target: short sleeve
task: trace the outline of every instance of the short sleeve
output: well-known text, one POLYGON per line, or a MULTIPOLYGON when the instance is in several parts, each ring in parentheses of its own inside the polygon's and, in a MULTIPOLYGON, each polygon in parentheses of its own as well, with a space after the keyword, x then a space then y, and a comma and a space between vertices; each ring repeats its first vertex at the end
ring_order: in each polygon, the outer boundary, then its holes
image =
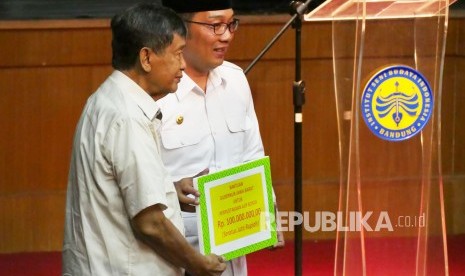
POLYGON ((169 180, 169 176, 162 163, 157 145, 158 141, 153 130, 152 121, 130 118, 120 120, 116 122, 109 132, 106 139, 106 149, 107 157, 112 166, 126 209, 131 218, 135 216, 144 209, 152 205, 161 204, 165 210, 167 208, 166 187, 166 183, 172 184, 169 180))

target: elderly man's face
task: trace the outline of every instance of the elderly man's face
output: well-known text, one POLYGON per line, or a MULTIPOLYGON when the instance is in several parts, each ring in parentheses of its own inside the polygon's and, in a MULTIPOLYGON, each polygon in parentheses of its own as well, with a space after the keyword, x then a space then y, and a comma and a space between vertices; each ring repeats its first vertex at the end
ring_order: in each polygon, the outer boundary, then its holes
POLYGON ((179 82, 182 77, 182 72, 185 68, 186 65, 182 54, 185 47, 185 39, 176 34, 175 33, 173 41, 162 53, 156 54, 155 52, 151 52, 148 61, 149 63, 146 78, 146 82, 151 95, 158 98, 168 93, 176 91, 179 82))

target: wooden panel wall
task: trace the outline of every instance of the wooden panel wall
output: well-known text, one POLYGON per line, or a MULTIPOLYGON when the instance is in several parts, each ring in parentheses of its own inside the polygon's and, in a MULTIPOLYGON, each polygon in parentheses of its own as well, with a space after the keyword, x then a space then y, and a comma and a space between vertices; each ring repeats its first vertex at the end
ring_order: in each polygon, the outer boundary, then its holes
MULTIPOLYGON (((111 72, 110 62, 111 58, 109 20, 69 20, 59 21, 0 22, 0 176, 0 252, 41 251, 61 250, 66 186, 72 139, 76 123, 86 99, 111 72)), ((303 30, 303 78, 307 83, 306 103, 304 107, 304 161, 304 211, 337 211, 338 197, 337 136, 335 106, 332 78, 331 43, 331 25, 327 23, 305 23, 303 30)), ((294 78, 294 44, 293 33, 290 29, 251 71, 248 76, 254 95, 255 104, 267 154, 271 156, 274 186, 281 210, 293 210, 293 123, 292 82, 294 78)), ((444 85, 443 114, 446 119, 443 125, 443 151, 448 231, 452 233, 465 233, 465 155, 464 132, 465 110, 461 106, 465 100, 465 17, 450 20, 444 85)), ((242 17, 241 26, 229 54, 229 59, 244 68, 283 25, 289 16, 259 17, 242 17)), ((305 233, 305 238, 333 238, 335 233, 329 232, 305 233)), ((287 233, 286 238, 292 238, 293 233, 287 233)), ((379 26, 379 33, 387 26, 379 26)))

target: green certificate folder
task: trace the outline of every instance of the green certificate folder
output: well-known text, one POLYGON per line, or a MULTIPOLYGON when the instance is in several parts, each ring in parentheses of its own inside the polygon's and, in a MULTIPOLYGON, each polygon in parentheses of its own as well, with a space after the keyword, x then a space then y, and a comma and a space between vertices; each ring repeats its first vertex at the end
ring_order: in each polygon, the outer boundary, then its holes
POLYGON ((203 254, 215 253, 222 256, 227 260, 233 259, 264 248, 272 246, 277 243, 275 214, 269 156, 194 179, 194 186, 201 194, 199 200, 200 204, 196 207, 198 223, 200 249, 203 254))

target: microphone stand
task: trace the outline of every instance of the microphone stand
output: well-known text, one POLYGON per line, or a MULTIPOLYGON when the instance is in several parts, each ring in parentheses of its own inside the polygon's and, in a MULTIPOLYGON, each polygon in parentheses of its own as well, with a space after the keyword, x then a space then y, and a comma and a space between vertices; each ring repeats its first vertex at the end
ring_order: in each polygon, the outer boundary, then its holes
MULTIPOLYGON (((302 214, 302 107, 305 102, 305 82, 301 78, 301 39, 302 17, 307 12, 308 6, 312 0, 308 0, 304 3, 297 1, 292 1, 290 4, 292 17, 259 54, 244 71, 246 75, 250 70, 258 61, 282 35, 288 28, 291 24, 296 33, 295 38, 295 79, 293 83, 294 124, 294 206, 297 213, 302 214)), ((294 256, 295 254, 294 270, 296 276, 302 275, 302 224, 295 225, 295 234, 294 239, 295 245, 294 256)))

